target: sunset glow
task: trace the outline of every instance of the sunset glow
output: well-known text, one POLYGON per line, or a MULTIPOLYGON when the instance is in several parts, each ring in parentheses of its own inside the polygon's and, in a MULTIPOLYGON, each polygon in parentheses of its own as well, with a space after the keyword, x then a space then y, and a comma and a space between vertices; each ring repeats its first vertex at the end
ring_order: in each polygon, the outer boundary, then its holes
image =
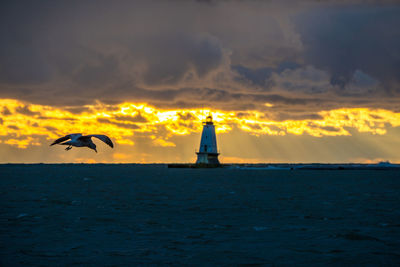
POLYGON ((204 118, 204 114, 212 114, 216 127, 217 133, 227 133, 236 127, 247 133, 258 136, 265 135, 283 136, 288 134, 299 135, 308 135, 316 137, 331 136, 350 136, 349 128, 364 133, 370 133, 376 135, 385 135, 387 127, 400 127, 400 114, 387 110, 379 109, 357 108, 338 109, 318 112, 321 119, 290 120, 278 121, 268 120, 258 111, 227 111, 208 109, 183 109, 169 110, 161 109, 142 103, 124 103, 116 105, 107 105, 99 102, 94 105, 84 105, 82 112, 76 113, 67 110, 71 107, 55 107, 32 104, 16 100, 6 99, 0 99, 0 109, 3 114, 0 129, 1 143, 24 148, 43 145, 38 141, 38 136, 44 136, 49 141, 63 135, 81 131, 93 133, 100 132, 112 136, 117 144, 135 146, 134 136, 140 134, 152 140, 154 146, 169 147, 177 146, 172 142, 167 140, 173 136, 180 136, 200 132, 204 118))

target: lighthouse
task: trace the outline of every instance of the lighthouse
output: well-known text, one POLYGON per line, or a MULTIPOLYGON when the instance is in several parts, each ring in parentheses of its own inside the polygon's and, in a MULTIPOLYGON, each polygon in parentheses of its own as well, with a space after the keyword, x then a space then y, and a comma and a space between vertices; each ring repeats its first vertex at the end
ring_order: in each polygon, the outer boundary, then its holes
POLYGON ((199 151, 197 153, 197 159, 196 164, 204 165, 217 166, 220 164, 218 158, 219 153, 218 153, 216 137, 215 131, 215 127, 212 120, 212 116, 210 115, 206 117, 206 122, 203 122, 203 127, 200 145, 199 151))

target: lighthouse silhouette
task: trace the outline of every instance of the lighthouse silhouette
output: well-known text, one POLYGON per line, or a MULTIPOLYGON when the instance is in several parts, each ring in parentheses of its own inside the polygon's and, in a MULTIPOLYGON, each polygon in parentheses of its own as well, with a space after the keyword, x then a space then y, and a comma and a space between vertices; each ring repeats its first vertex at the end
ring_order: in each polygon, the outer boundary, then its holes
POLYGON ((203 127, 200 145, 199 151, 197 153, 197 159, 196 164, 201 165, 217 166, 220 165, 218 158, 219 153, 218 153, 216 136, 215 131, 215 127, 210 114, 203 123, 203 127))

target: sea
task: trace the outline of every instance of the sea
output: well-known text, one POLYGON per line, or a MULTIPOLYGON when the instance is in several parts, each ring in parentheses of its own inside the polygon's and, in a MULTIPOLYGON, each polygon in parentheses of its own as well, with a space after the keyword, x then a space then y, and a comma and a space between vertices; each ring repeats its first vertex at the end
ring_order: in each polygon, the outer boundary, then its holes
POLYGON ((165 164, 2 164, 0 168, 0 266, 400 266, 400 168, 365 169, 293 168, 264 167, 247 165, 227 166, 223 168, 170 168, 165 164))

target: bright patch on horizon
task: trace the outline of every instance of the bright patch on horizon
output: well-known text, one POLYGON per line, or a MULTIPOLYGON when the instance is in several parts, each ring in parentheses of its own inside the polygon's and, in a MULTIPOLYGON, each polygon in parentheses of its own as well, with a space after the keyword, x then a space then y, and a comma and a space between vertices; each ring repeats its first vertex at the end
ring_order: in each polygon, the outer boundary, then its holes
POLYGON ((138 136, 152 140, 153 145, 164 147, 175 147, 174 143, 168 140, 173 136, 186 135, 201 132, 204 115, 211 113, 216 126, 217 133, 228 133, 235 127, 254 135, 272 135, 283 136, 289 134, 300 135, 307 134, 315 137, 332 136, 351 136, 349 130, 354 129, 359 132, 384 135, 389 127, 400 127, 400 114, 384 109, 354 108, 344 108, 317 112, 321 119, 309 119, 276 121, 266 118, 264 113, 255 110, 243 111, 228 111, 209 109, 162 109, 143 103, 123 103, 115 105, 109 105, 99 102, 93 105, 87 105, 80 107, 56 107, 32 104, 13 99, 0 99, 0 111, 2 115, 0 123, 0 142, 24 149, 30 146, 40 146, 39 137, 44 137, 49 140, 55 139, 59 136, 76 132, 90 133, 94 132, 109 135, 117 144, 135 146, 134 136, 138 136))

